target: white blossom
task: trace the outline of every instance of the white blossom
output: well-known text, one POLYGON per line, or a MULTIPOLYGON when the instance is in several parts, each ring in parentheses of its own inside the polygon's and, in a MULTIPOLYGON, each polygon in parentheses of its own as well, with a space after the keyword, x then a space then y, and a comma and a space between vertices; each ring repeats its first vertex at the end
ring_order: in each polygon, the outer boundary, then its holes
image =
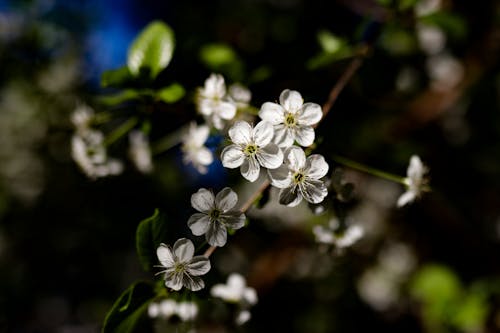
POLYGON ((237 273, 233 273, 228 276, 227 284, 217 284, 212 287, 210 292, 213 297, 217 297, 222 299, 227 302, 232 303, 238 304, 255 305, 258 300, 257 295, 255 289, 247 286, 246 283, 245 278, 241 275, 237 273))
POLYGON ((436 26, 423 24, 418 24, 416 27, 417 36, 419 43, 420 47, 425 53, 429 55, 433 55, 438 53, 442 51, 445 47, 446 41, 446 36, 442 29, 436 26))
POLYGON ((213 162, 213 153, 204 145, 209 136, 209 128, 205 125, 197 126, 195 122, 192 122, 187 133, 183 136, 181 149, 183 153, 183 160, 185 164, 191 163, 200 174, 207 174, 207 166, 213 162))
POLYGON ((221 156, 223 166, 227 168, 235 168, 240 167, 241 175, 252 183, 258 178, 260 171, 260 166, 270 169, 276 169, 283 163, 283 153, 277 145, 271 142, 274 133, 272 124, 263 120, 254 127, 244 121, 237 121, 229 130, 229 137, 233 143, 223 149, 221 156))
POLYGON ((334 245, 338 248, 345 248, 350 246, 357 242, 363 235, 364 231, 362 227, 355 224, 347 226, 344 230, 338 230, 339 223, 337 219, 333 217, 330 221, 327 227, 321 225, 317 225, 313 227, 313 233, 315 236, 316 242, 325 244, 334 245))
POLYGON ((413 201, 419 197, 426 184, 427 180, 425 176, 428 170, 424 165, 421 160, 417 155, 411 155, 410 162, 407 171, 407 176, 404 180, 407 190, 398 198, 397 205, 399 208, 413 201))
POLYGON ((194 235, 199 236, 204 234, 208 243, 213 246, 224 246, 227 240, 227 228, 236 229, 243 227, 246 219, 244 214, 234 208, 238 200, 237 194, 230 188, 226 187, 214 196, 213 192, 203 188, 200 189, 191 196, 191 205, 199 212, 192 215, 188 221, 188 225, 194 235))
POLYGON ((246 310, 240 310, 237 315, 235 321, 236 324, 241 326, 249 320, 251 319, 251 315, 250 311, 246 310))
POLYGON ((130 158, 138 170, 143 173, 150 173, 153 169, 152 156, 148 138, 146 136, 143 132, 138 130, 134 130, 129 133, 129 154, 130 158))
POLYGON ((159 302, 153 302, 149 304, 148 309, 148 314, 150 318, 161 318, 167 320, 173 317, 173 316, 177 316, 180 320, 184 322, 194 320, 197 315, 199 310, 197 304, 193 302, 177 302, 171 299, 165 299, 159 302))
POLYGON ((240 109, 247 107, 249 105, 251 98, 251 93, 249 89, 242 85, 237 83, 230 85, 228 91, 228 98, 240 109))
POLYGON ((75 127, 78 133, 82 134, 86 131, 90 129, 91 122, 93 118, 94 114, 94 110, 89 106, 85 104, 79 104, 76 108, 71 115, 71 122, 75 127))
POLYGON ((309 146, 314 142, 315 134, 313 126, 319 122, 322 116, 322 111, 320 106, 315 103, 307 103, 303 104, 303 100, 301 94, 296 91, 286 89, 280 95, 280 104, 269 102, 263 104, 259 113, 260 118, 271 123, 274 127, 274 142, 281 147, 290 147, 296 140, 300 146, 309 146))
POLYGON ((322 202, 328 193, 325 184, 321 179, 327 174, 329 167, 322 155, 314 154, 306 158, 304 151, 299 147, 295 146, 291 146, 284 151, 284 164, 278 168, 273 170, 268 170, 272 185, 281 189, 279 195, 279 202, 290 207, 296 206, 304 199, 309 202, 315 204, 322 202))
POLYGON ((225 125, 225 121, 233 119, 236 113, 237 108, 235 104, 229 100, 226 95, 227 94, 226 87, 223 76, 219 74, 211 74, 209 78, 205 82, 204 88, 198 88, 197 103, 198 111, 217 129, 222 130, 225 125))
POLYGON ((73 158, 83 172, 90 178, 94 179, 111 175, 116 175, 121 173, 123 169, 123 165, 118 159, 108 158, 103 136, 102 132, 95 130, 89 129, 83 133, 73 135, 71 145, 73 158))
POLYGON ((183 286, 193 291, 201 290, 204 286, 204 282, 199 276, 206 274, 211 268, 209 259, 202 255, 194 256, 195 249, 191 240, 185 238, 181 238, 176 241, 172 249, 163 243, 157 248, 157 256, 164 270, 156 274, 165 273, 164 277, 166 287, 176 290, 180 290, 183 286))

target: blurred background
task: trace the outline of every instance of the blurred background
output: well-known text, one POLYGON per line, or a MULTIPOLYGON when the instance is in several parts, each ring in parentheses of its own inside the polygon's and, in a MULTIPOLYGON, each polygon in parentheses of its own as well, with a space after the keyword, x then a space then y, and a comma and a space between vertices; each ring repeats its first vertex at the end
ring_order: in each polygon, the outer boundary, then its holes
MULTIPOLYGON (((365 229, 364 238, 345 251, 326 251, 314 241, 311 225, 329 218, 313 216, 305 205, 295 210, 280 210, 270 205, 248 211, 251 224, 231 237, 228 246, 215 253, 206 285, 222 282, 233 270, 244 274, 259 294, 259 302, 252 310, 252 320, 237 330, 244 332, 358 332, 366 330, 389 332, 500 332, 500 61, 500 5, 497 1, 405 0, 320 0, 119 1, 4 0, 0 2, 0 332, 99 332, 104 316, 118 296, 133 280, 154 278, 142 271, 135 253, 135 231, 139 222, 159 208, 169 221, 168 242, 192 236, 185 222, 193 212, 188 199, 200 186, 218 189, 231 184, 248 193, 238 174, 215 163, 204 177, 183 165, 179 146, 155 157, 155 171, 142 175, 126 159, 126 148, 119 142, 111 147, 110 155, 125 159, 123 174, 96 180, 88 179, 71 159, 72 113, 81 102, 122 116, 134 111, 134 104, 119 108, 103 105, 97 97, 115 91, 100 85, 102 72, 126 65, 128 46, 145 25, 156 18, 169 24, 175 33, 176 47, 171 64, 151 84, 158 87, 175 81, 183 85, 188 94, 174 104, 157 103, 151 107, 152 139, 167 135, 197 117, 192 94, 212 72, 222 73, 228 82, 242 82, 252 91, 252 105, 258 108, 265 101, 276 101, 283 88, 299 90, 306 101, 324 104, 331 89, 360 47, 368 45, 367 57, 317 131, 317 150, 335 167, 334 154, 404 177, 410 156, 417 153, 429 168, 432 191, 411 205, 398 209, 394 206, 403 186, 346 168, 345 178, 355 185, 355 199, 342 207, 342 212, 365 229)), ((209 313, 199 325, 199 332, 233 332, 235 328, 223 329, 209 313)), ((210 309, 210 300, 201 306, 210 309)))

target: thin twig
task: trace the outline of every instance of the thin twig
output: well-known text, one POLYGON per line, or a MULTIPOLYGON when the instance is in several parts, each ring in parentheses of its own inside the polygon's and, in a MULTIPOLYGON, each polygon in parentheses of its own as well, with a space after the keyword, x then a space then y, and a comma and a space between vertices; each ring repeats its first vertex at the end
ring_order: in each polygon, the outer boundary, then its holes
MULTIPOLYGON (((321 120, 323 120, 326 116, 336 101, 339 95, 346 85, 362 64, 364 58, 368 51, 368 47, 364 47, 358 56, 351 60, 348 66, 334 86, 332 88, 329 94, 328 99, 324 104, 322 108, 323 112, 323 116, 321 120)), ((247 200, 243 205, 241 209, 241 213, 245 213, 257 199, 267 188, 271 183, 267 180, 262 183, 262 184, 247 200)), ((204 256, 208 258, 218 248, 214 246, 211 246, 205 251, 204 256)))

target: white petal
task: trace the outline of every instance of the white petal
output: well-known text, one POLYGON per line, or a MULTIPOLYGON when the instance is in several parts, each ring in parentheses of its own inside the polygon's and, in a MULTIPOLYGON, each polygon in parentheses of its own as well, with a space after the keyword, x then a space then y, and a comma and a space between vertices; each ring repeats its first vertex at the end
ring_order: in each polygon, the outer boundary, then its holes
POLYGON ((201 114, 205 116, 209 116, 209 115, 213 114, 213 113, 215 109, 215 104, 212 99, 204 98, 205 97, 200 97, 198 100, 198 109, 201 114))
POLYGON ((228 227, 229 227, 235 230, 240 228, 244 226, 245 224, 246 219, 245 214, 242 213, 238 211, 231 211, 221 215, 220 220, 223 223, 228 227))
POLYGON ((283 154, 280 148, 274 143, 271 143, 266 146, 262 148, 260 148, 256 155, 256 157, 260 165, 269 169, 275 169, 283 164, 283 154))
POLYGON ((225 245, 226 244, 227 236, 227 232, 226 227, 219 222, 217 221, 213 221, 209 226, 209 227, 206 234, 206 239, 208 243, 212 246, 216 246, 221 247, 225 245))
POLYGON ((235 321, 236 324, 238 325, 242 325, 251 319, 251 315, 250 311, 246 310, 240 310, 237 315, 235 321))
POLYGON ((194 235, 199 236, 205 234, 208 228, 210 221, 210 219, 208 215, 203 213, 194 213, 189 219, 187 223, 189 227, 194 235))
POLYGON ((409 166, 407 170, 407 177, 413 180, 413 182, 419 183, 423 177, 423 176, 425 172, 425 168, 420 158, 416 155, 412 155, 410 159, 410 161, 409 166))
POLYGON ((192 258, 192 259, 187 266, 186 270, 190 275, 194 276, 198 276, 206 274, 211 268, 210 262, 208 258, 204 256, 200 255, 192 258))
POLYGON ((184 274, 182 278, 182 284, 188 289, 195 291, 201 290, 205 286, 204 282, 201 277, 192 276, 185 274, 184 274))
POLYGON ((297 115, 298 120, 297 118, 299 124, 309 126, 313 125, 317 123, 321 120, 322 116, 322 110, 320 106, 318 104, 314 103, 305 103, 299 111, 297 115))
POLYGON ((229 211, 230 210, 237 204, 238 198, 237 194, 236 194, 231 188, 227 187, 223 189, 216 195, 215 200, 215 206, 223 212, 229 211))
POLYGON ((202 147, 198 149, 195 156, 195 162, 196 162, 202 165, 210 165, 213 161, 213 155, 209 148, 203 147, 202 147))
POLYGON ((167 268, 169 267, 173 267, 175 265, 175 261, 171 250, 168 246, 162 243, 157 249, 157 255, 158 259, 162 265, 163 266, 167 268))
POLYGON ((272 185, 279 188, 285 188, 291 186, 292 181, 291 176, 291 174, 287 166, 283 165, 275 169, 269 170, 268 169, 268 174, 272 185))
POLYGON ((182 288, 183 284, 183 273, 177 273, 173 274, 166 276, 165 281, 165 286, 174 290, 179 290, 182 288))
POLYGON ((255 127, 252 132, 252 136, 254 141, 257 146, 261 147, 265 146, 270 143, 273 137, 274 133, 273 125, 270 123, 266 121, 260 121, 255 127))
POLYGON ((294 207, 298 205, 302 200, 302 196, 299 193, 296 187, 292 186, 289 187, 285 188, 284 188, 280 190, 279 196, 279 200, 280 204, 286 205, 290 207, 294 207))
POLYGON ((219 130, 221 130, 224 128, 225 124, 221 117, 216 113, 214 113, 208 121, 207 119, 207 121, 212 123, 213 127, 214 127, 219 130))
POLYGON ((231 119, 235 116, 237 108, 233 103, 227 102, 220 102, 220 103, 217 108, 217 114, 222 118, 226 120, 230 120, 231 119))
POLYGON ((178 258, 179 262, 187 262, 192 259, 195 249, 193 244, 191 240, 185 238, 181 238, 176 241, 173 247, 173 251, 176 257, 178 258))
POLYGON ((258 178, 260 172, 260 168, 259 164, 255 158, 246 158, 240 168, 240 171, 243 177, 248 180, 248 181, 253 182, 258 178))
POLYGON ((288 164, 290 169, 296 171, 304 167, 306 163, 306 159, 304 151, 299 147, 295 146, 291 146, 285 150, 284 157, 285 155, 285 163, 287 163, 288 164))
POLYGON ((195 122, 191 122, 190 127, 185 141, 189 141, 189 143, 195 146, 202 146, 206 141, 209 135, 209 127, 205 125, 197 126, 195 122))
POLYGON ((298 126, 295 130, 295 138, 299 145, 306 147, 307 147, 313 144, 314 142, 315 137, 315 133, 313 128, 309 126, 298 126))
POLYGON ((245 159, 245 156, 240 146, 233 144, 224 148, 221 154, 221 158, 223 166, 227 168, 231 168, 232 169, 241 166, 245 159))
POLYGON ((251 142, 252 136, 252 128, 250 124, 245 121, 238 121, 234 123, 234 124, 229 130, 228 132, 229 136, 232 141, 233 142, 237 144, 246 144, 251 142))
POLYGON ((191 199, 191 203, 192 207, 198 211, 203 213, 207 213, 212 210, 215 206, 215 198, 212 192, 204 188, 200 188, 196 193, 192 194, 191 199))
POLYGON ((401 207, 415 200, 416 196, 416 193, 413 191, 407 190, 409 191, 404 192, 398 199, 397 204, 398 207, 401 207))
POLYGON ((236 290, 241 293, 246 286, 246 282, 244 277, 240 274, 236 273, 231 273, 227 280, 227 285, 231 287, 234 290, 236 290))
POLYGON ((323 181, 316 180, 312 179, 308 179, 307 182, 300 184, 299 187, 301 194, 304 198, 308 202, 316 204, 322 202, 328 193, 327 189, 323 181))
POLYGON ((245 288, 243 295, 244 300, 249 304, 251 305, 255 305, 258 301, 258 299, 256 291, 254 288, 246 287, 248 288, 245 288))
POLYGON ((283 148, 292 146, 293 144, 295 139, 295 135, 292 129, 285 126, 281 124, 282 125, 279 125, 275 126, 275 133, 273 141, 274 143, 278 144, 278 146, 283 148))
POLYGON ((307 158, 305 172, 309 178, 315 179, 319 179, 325 176, 329 170, 329 166, 322 155, 316 154, 312 154, 314 155, 311 155, 307 158))
POLYGON ((284 122, 284 110, 282 106, 278 104, 270 102, 265 102, 261 107, 261 108, 258 115, 261 119, 269 122, 274 125, 276 125, 284 122))
POLYGON ((301 94, 297 91, 285 89, 280 95, 280 103, 284 108, 286 111, 294 113, 298 111, 302 105, 303 104, 303 100, 301 94))

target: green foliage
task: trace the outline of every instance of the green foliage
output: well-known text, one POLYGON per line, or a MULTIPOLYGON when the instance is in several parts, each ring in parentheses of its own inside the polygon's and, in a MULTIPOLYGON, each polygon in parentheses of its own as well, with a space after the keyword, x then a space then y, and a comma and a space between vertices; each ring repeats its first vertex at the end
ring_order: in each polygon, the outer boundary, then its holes
POLYGON ((129 89, 127 89, 112 95, 105 96, 99 97, 99 101, 107 105, 114 106, 112 105, 116 105, 132 100, 137 99, 141 97, 141 93, 137 90, 129 89))
POLYGON ((137 327, 143 315, 147 309, 149 304, 154 298, 156 296, 153 285, 145 282, 137 282, 130 286, 117 300, 113 305, 111 309, 106 316, 101 333, 127 333, 134 332, 135 327, 137 327))
POLYGON ((352 55, 352 51, 351 48, 346 40, 339 37, 326 30, 322 30, 317 33, 317 39, 322 49, 320 53, 316 55, 307 62, 308 69, 313 70, 326 66, 338 60, 343 59, 352 55))
POLYGON ((137 228, 136 235, 136 248, 139 259, 143 267, 147 271, 151 271, 153 267, 157 262, 156 250, 163 241, 166 234, 166 221, 160 214, 158 209, 156 209, 153 215, 140 222, 137 228))
POLYGON ((170 27, 161 21, 154 21, 145 27, 132 43, 128 51, 128 55, 127 64, 131 74, 138 77, 143 69, 149 70, 149 76, 154 79, 161 71, 167 67, 171 60, 175 44, 174 33, 170 27))
POLYGON ((185 90, 183 86, 177 83, 174 83, 170 85, 161 89, 156 92, 156 97, 160 100, 166 103, 174 103, 183 98, 185 94, 185 90))
POLYGON ((448 12, 440 11, 421 17, 419 21, 425 24, 434 25, 444 30, 447 35, 455 39, 460 40, 464 39, 467 34, 467 25, 463 18, 455 13, 448 12))
POLYGON ((433 264, 425 266, 417 273, 412 282, 410 288, 410 292, 412 296, 421 302, 423 319, 430 331, 442 331, 447 327, 451 327, 466 332, 479 330, 484 326, 489 310, 486 294, 481 289, 475 288, 465 289, 454 272, 447 267, 433 264))
POLYGON ((220 72, 234 81, 238 81, 242 80, 244 71, 244 64, 236 52, 229 45, 220 43, 206 44, 201 48, 199 56, 203 64, 213 71, 220 72))
POLYGON ((133 78, 130 72, 128 67, 125 66, 120 68, 111 70, 104 71, 101 77, 101 86, 106 87, 120 87, 133 80, 133 78))

